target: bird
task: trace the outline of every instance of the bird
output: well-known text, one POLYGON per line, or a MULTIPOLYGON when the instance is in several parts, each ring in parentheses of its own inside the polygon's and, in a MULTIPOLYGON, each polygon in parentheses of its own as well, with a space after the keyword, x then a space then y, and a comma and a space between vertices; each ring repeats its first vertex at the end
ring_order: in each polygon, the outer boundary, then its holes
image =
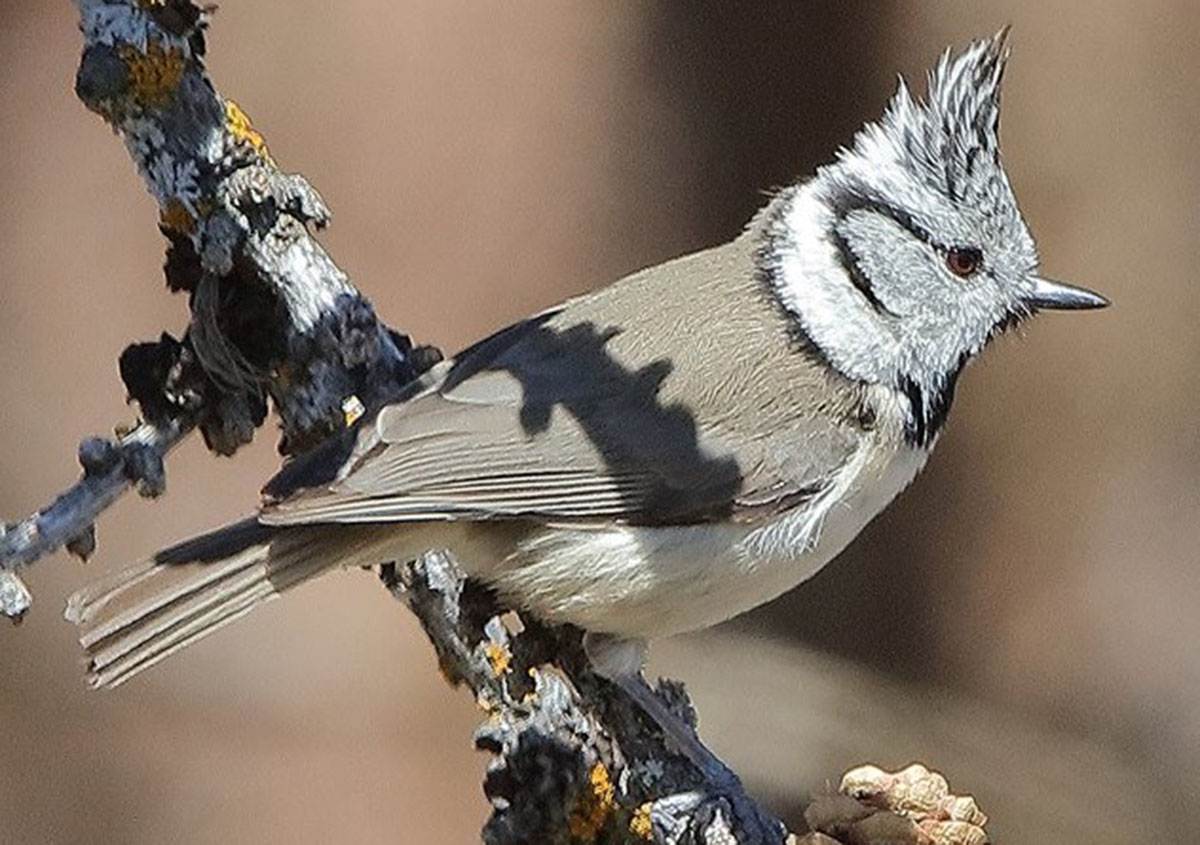
POLYGON ((711 626, 766 602, 805 581, 838 554, 922 470, 947 421, 961 372, 989 341, 1042 310, 1092 310, 1110 304, 1100 294, 1041 275, 1037 250, 1002 164, 999 145, 1000 86, 1010 51, 1006 31, 941 55, 920 98, 901 80, 882 113, 810 176, 775 192, 732 241, 643 270, 503 329, 434 367, 394 401, 285 467, 266 485, 255 515, 166 550, 72 595, 66 616, 78 625, 92 686, 113 687, 209 633, 325 571, 415 559, 430 549, 449 549, 470 577, 488 586, 509 608, 586 630, 596 664, 610 678, 636 676, 652 639, 711 626))

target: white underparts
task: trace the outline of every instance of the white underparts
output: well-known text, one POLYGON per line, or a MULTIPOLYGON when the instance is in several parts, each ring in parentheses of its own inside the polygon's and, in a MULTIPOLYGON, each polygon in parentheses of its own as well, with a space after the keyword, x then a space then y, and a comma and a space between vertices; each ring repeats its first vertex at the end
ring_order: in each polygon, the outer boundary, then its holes
POLYGON ((769 601, 815 574, 909 483, 924 464, 928 451, 901 445, 886 448, 865 442, 824 494, 765 523, 751 526, 731 522, 673 527, 610 526, 600 528, 549 526, 521 544, 520 550, 488 578, 498 589, 544 618, 626 638, 654 638, 710 626, 769 601))

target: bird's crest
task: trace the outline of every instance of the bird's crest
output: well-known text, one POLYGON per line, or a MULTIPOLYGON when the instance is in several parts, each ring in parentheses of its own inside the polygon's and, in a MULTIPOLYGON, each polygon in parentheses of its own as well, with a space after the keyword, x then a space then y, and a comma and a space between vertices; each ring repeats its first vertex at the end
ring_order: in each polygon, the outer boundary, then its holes
POLYGON ((978 41, 956 56, 947 50, 929 75, 926 99, 915 98, 902 78, 880 121, 866 125, 856 136, 851 148, 842 152, 842 159, 893 160, 955 201, 967 200, 972 193, 994 193, 994 181, 1000 174, 998 129, 1002 76, 1009 54, 1007 27, 989 39, 978 41))

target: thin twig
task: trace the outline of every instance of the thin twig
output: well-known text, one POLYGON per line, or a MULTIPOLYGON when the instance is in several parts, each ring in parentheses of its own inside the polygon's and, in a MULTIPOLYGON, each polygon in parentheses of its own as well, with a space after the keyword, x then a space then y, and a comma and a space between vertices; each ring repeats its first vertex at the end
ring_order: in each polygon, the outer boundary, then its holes
POLYGON ((169 421, 162 426, 144 422, 127 434, 113 441, 90 439, 81 444, 80 460, 84 467, 84 476, 44 509, 0 531, 0 568, 12 572, 68 544, 78 556, 86 558, 94 548, 93 524, 96 518, 136 483, 147 496, 162 493, 161 478, 162 459, 191 430, 177 422, 169 421))

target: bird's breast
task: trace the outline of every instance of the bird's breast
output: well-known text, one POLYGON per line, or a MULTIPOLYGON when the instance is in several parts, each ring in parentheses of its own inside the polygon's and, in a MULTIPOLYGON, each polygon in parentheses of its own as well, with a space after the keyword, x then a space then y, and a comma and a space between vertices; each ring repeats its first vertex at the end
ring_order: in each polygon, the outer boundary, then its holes
POLYGON ((865 445, 859 448, 831 484, 812 501, 788 511, 749 532, 737 551, 749 560, 766 562, 802 559, 813 568, 806 578, 835 556, 880 512, 911 483, 926 461, 929 453, 928 449, 899 444, 890 449, 865 445))
POLYGON ((806 580, 842 550, 850 540, 910 482, 924 464, 928 451, 901 445, 889 452, 860 448, 831 485, 814 499, 757 524, 727 522, 682 526, 546 526, 527 537, 505 564, 488 578, 508 599, 547 620, 573 624, 586 629, 628 637, 653 638, 711 626, 766 602, 806 580))

